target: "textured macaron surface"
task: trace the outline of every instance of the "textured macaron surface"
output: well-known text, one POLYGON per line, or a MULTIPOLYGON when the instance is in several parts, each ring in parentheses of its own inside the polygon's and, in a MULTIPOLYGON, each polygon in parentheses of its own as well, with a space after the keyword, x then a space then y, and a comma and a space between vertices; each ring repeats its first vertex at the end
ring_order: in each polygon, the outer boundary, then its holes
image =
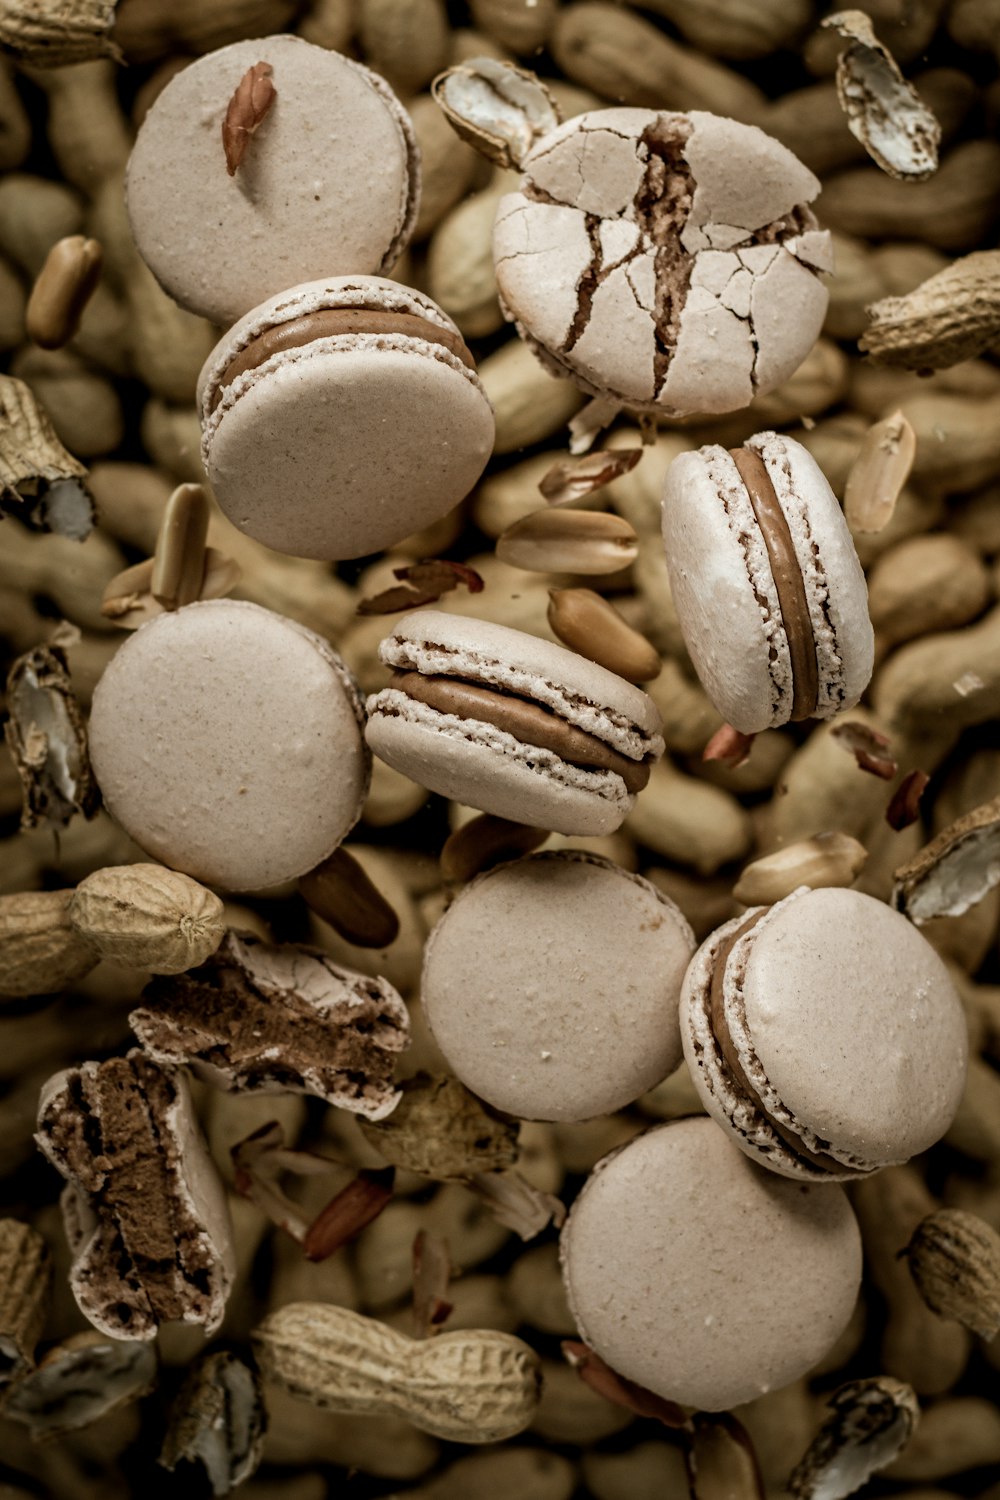
POLYGON ((617 1372, 664 1397, 702 1410, 721 1411, 780 1387, 804 1374, 824 1356, 847 1324, 861 1279, 861 1236, 845 1194, 839 1187, 792 1184, 762 1171, 735 1149, 709 1119, 689 1118, 650 1130, 598 1164, 573 1206, 561 1235, 561 1255, 568 1300, 582 1338, 617 1372))
POLYGON ((756 1159, 788 1175, 816 1178, 854 1176, 908 1159, 937 1141, 952 1121, 964 1087, 967 1059, 967 1033, 961 1003, 942 960, 912 924, 883 903, 858 892, 842 889, 801 890, 766 910, 723 955, 722 1001, 733 1050, 757 1100, 756 1106, 738 1086, 713 1034, 709 988, 725 939, 733 937, 748 918, 727 923, 698 950, 685 978, 681 1009, 682 1034, 694 1081, 708 1109, 756 1159), (813 1166, 795 1146, 829 1159, 813 1166))
POLYGON ((823 473, 804 447, 786 436, 767 431, 751 438, 745 446, 760 456, 782 514, 801 585, 803 618, 786 618, 763 530, 733 454, 717 444, 681 454, 670 464, 664 488, 662 529, 672 596, 689 654, 707 694, 728 723, 745 734, 786 723, 793 717, 795 686, 789 636, 793 629, 807 631, 819 687, 809 717, 827 717, 856 704, 872 673, 874 643, 864 576, 841 508, 823 473))
POLYGON ((523 1118, 573 1121, 623 1108, 673 1070, 681 1058, 677 1005, 682 977, 695 943, 689 926, 675 905, 646 881, 594 855, 569 851, 532 856, 480 876, 452 903, 433 932, 425 952, 421 995, 428 1023, 451 1068, 470 1089, 496 1107, 523 1118))
POLYGON ((234 43, 187 65, 161 92, 143 122, 126 173, 128 213, 137 247, 163 287, 182 305, 224 326, 278 290, 323 274, 376 272, 390 269, 411 233, 419 192, 419 156, 409 118, 385 81, 359 64, 296 37, 280 35, 234 43), (252 137, 242 164, 229 176, 222 141, 222 127, 231 98, 246 71, 261 61, 270 64, 276 97, 252 137))
POLYGON ((281 552, 327 560, 356 557, 385 548, 440 518, 470 492, 491 455, 495 429, 492 407, 475 372, 448 344, 465 349, 457 328, 429 298, 381 278, 353 276, 314 281, 281 293, 249 313, 221 339, 204 366, 199 383, 205 467, 222 508, 241 530, 281 552), (227 381, 230 365, 261 337, 283 329, 295 329, 303 341, 280 349, 227 381), (372 331, 324 333, 323 313, 374 312, 372 331), (405 331, 387 331, 377 325, 386 317, 398 320, 405 331))
POLYGON ((362 737, 363 710, 352 680, 337 654, 318 636, 290 620, 247 602, 221 600, 195 604, 150 620, 121 646, 95 689, 90 725, 90 746, 95 773, 109 811, 143 849, 163 863, 223 889, 244 890, 274 885, 307 872, 334 850, 357 820, 368 787, 370 759, 362 737))
POLYGON ((828 297, 817 273, 831 268, 829 235, 819 229, 807 203, 820 191, 817 179, 789 150, 757 128, 696 110, 683 115, 625 107, 583 113, 544 137, 524 159, 520 187, 500 202, 494 234, 494 255, 501 300, 521 332, 551 364, 591 393, 613 397, 635 407, 675 414, 738 410, 791 375, 819 335, 828 297))

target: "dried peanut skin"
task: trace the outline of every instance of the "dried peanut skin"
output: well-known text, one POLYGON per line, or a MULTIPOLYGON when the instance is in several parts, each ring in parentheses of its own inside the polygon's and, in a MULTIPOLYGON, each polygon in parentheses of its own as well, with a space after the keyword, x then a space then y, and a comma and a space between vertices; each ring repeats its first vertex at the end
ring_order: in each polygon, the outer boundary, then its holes
POLYGON ((266 1377, 319 1406, 342 1412, 400 1415, 422 1430, 452 1441, 479 1443, 499 1441, 525 1430, 534 1415, 539 1395, 538 1359, 532 1350, 510 1334, 481 1330, 446 1333, 426 1343, 411 1340, 386 1325, 347 1309, 323 1304, 293 1303, 268 1316, 253 1334, 258 1361, 266 1377))
POLYGON ((0 995, 18 997, 57 992, 91 971, 100 957, 92 944, 74 930, 68 919, 69 891, 17 893, 0 897, 0 995))
POLYGON ((80 883, 70 902, 69 919, 74 929, 105 959, 162 974, 180 973, 200 964, 216 950, 224 933, 221 899, 186 875, 150 863, 100 869, 80 883))

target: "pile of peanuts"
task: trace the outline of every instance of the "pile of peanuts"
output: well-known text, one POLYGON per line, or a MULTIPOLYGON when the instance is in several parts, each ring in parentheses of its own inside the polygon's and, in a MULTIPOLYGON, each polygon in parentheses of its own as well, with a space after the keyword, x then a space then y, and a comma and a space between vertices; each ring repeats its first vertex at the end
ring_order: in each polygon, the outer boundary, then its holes
MULTIPOLYGON (((851 836, 868 853, 854 888, 887 900, 895 872, 934 834, 1000 790, 1000 367, 987 355, 923 377, 860 357, 868 304, 909 292, 961 255, 993 246, 1000 217, 1000 4, 995 0, 867 0, 863 8, 944 129, 939 170, 919 184, 887 179, 848 130, 833 78, 840 42, 812 0, 628 0, 120 0, 110 33, 126 64, 88 49, 83 4, 52 4, 48 49, 65 46, 62 66, 0 55, 0 359, 36 396, 68 451, 86 465, 99 523, 85 542, 31 532, 13 518, 0 522, 0 640, 6 668, 68 620, 80 632, 67 657, 81 706, 123 638, 100 608, 107 583, 153 552, 165 503, 178 484, 203 482, 194 384, 217 331, 169 301, 137 255, 126 223, 121 180, 135 129, 160 89, 191 57, 236 40, 285 30, 356 57, 386 77, 412 115, 423 158, 423 193, 414 241, 392 274, 433 296, 469 340, 497 417, 496 454, 472 496, 442 520, 372 563, 331 565, 274 554, 213 513, 208 540, 243 571, 234 593, 302 622, 334 643, 368 693, 387 680, 376 653, 390 621, 356 613, 408 561, 447 555, 472 565, 485 581, 481 594, 450 593, 440 605, 550 638, 549 590, 583 585, 602 591, 663 660, 648 690, 664 717, 667 753, 619 834, 584 840, 552 836, 546 847, 587 846, 644 875, 677 902, 700 939, 741 909, 733 890, 747 864, 778 847, 830 831, 851 836), (429 94, 431 79, 455 62, 481 55, 518 60, 547 80, 564 118, 607 104, 715 112, 764 127, 823 179, 816 215, 833 233, 836 265, 823 337, 787 384, 730 417, 662 423, 637 466, 586 498, 587 507, 623 516, 640 538, 636 562, 602 578, 521 570, 495 556, 495 539, 540 505, 539 480, 567 454, 567 425, 585 398, 547 373, 504 322, 493 277, 491 229, 498 198, 517 179, 457 138, 429 94), (731 446, 768 427, 788 432, 812 452, 840 497, 870 425, 899 409, 916 433, 915 462, 887 526, 855 538, 867 574, 876 640, 876 675, 853 719, 887 737, 897 768, 930 776, 917 821, 897 832, 886 822, 887 782, 864 772, 827 725, 766 730, 740 768, 701 758, 721 722, 693 674, 670 602, 659 528, 663 475, 676 454, 712 441, 731 446), (104 269, 75 336, 62 349, 43 349, 26 334, 27 298, 53 244, 75 234, 100 242, 104 269)), ((403 1356, 394 1410, 347 1417, 270 1390, 262 1467, 241 1489, 249 1500, 320 1500, 349 1480, 357 1497, 405 1494, 428 1500, 649 1500, 688 1493, 683 1455, 667 1430, 592 1391, 562 1358, 559 1340, 577 1336, 560 1282, 554 1229, 524 1245, 460 1185, 398 1171, 393 1201, 347 1248, 316 1264, 230 1186, 240 1263, 221 1338, 239 1348, 268 1314, 292 1302, 323 1301, 410 1332, 413 1236, 421 1229, 447 1238, 455 1269, 447 1329, 516 1332, 542 1356, 543 1397, 528 1430, 514 1440, 466 1450, 409 1422, 403 1356)), ((960 917, 936 919, 921 929, 948 962, 967 1010, 972 1048, 967 1094, 945 1139, 923 1158, 851 1186, 867 1252, 863 1297, 848 1329, 819 1371, 738 1411, 754 1443, 767 1494, 777 1496, 824 1418, 824 1397, 845 1380, 884 1373, 912 1385, 924 1410, 914 1439, 878 1483, 902 1500, 1000 1499, 1000 1349, 926 1307, 899 1252, 923 1216, 941 1204, 970 1210, 1000 1231, 1000 886, 960 917)), ((400 1071, 444 1071, 419 1012, 422 944, 455 888, 438 861, 446 837, 467 818, 376 760, 370 798, 347 847, 399 919, 398 936, 384 949, 354 946, 311 912, 293 886, 225 903, 224 922, 278 941, 311 942, 351 968, 384 975, 412 1005, 414 1040, 400 1071)), ((55 1272, 40 1344, 63 1342, 88 1328, 70 1295, 56 1175, 41 1166, 32 1139, 40 1084, 60 1068, 121 1049, 146 973, 105 959, 44 1006, 0 1000, 0 1217, 30 1222, 50 1246, 55 1272)), ((156 1390, 44 1445, 0 1411, 0 1496, 70 1499, 173 1492, 178 1481, 156 1466, 167 1406, 203 1342, 200 1332, 174 1324, 159 1334, 156 1390)), ((145 857, 103 811, 53 834, 18 831, 22 790, 12 759, 0 751, 0 891, 59 889, 145 857)), ((234 1096, 195 1090, 213 1157, 232 1186, 231 1146, 276 1119, 287 1143, 337 1158, 343 1181, 382 1162, 350 1116, 296 1096, 234 1096)), ((701 1108, 683 1069, 625 1111, 581 1124, 523 1124, 518 1169, 533 1186, 569 1201, 596 1160, 642 1128, 701 1108)), ((305 1211, 317 1212, 333 1191, 329 1176, 295 1184, 305 1211)), ((606 446, 636 448, 647 435, 620 419, 606 446)))

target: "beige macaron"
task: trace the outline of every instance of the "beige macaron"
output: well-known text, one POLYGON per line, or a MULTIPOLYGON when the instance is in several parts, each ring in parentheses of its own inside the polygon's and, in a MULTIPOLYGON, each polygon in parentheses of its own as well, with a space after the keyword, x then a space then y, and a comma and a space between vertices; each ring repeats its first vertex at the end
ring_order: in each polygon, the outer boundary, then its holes
POLYGON ((362 739, 363 708, 352 678, 329 643, 297 623, 246 601, 220 600, 193 604, 152 619, 127 640, 109 664, 93 695, 89 744, 95 773, 109 812, 148 854, 213 886, 235 891, 270 887, 304 874, 333 852, 356 822, 369 786, 370 757, 362 739))
POLYGON ((459 1079, 493 1106, 522 1118, 577 1121, 622 1109, 673 1071, 681 1057, 677 1012, 681 982, 695 944, 691 929, 675 904, 647 881, 594 854, 576 850, 541 853, 491 870, 473 881, 450 906, 427 941, 423 968, 422 1002, 433 1036, 459 1079))

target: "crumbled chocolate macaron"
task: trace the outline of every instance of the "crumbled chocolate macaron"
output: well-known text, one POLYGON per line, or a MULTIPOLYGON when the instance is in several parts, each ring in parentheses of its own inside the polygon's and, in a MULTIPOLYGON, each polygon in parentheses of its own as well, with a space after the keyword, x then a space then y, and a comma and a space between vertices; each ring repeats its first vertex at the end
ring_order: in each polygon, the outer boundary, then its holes
POLYGON ((754 909, 722 926, 698 949, 685 976, 680 1007, 683 1048, 703 1105, 743 1152, 781 1175, 820 1183, 865 1176, 926 1150, 944 1134, 957 1110, 965 1082, 968 1046, 963 1007, 940 956, 907 920, 880 901, 854 890, 802 888, 771 907, 754 909))
POLYGON ((864 575, 838 501, 814 459, 803 446, 787 436, 764 431, 732 451, 713 444, 678 456, 668 469, 663 502, 663 538, 674 605, 692 662, 712 703, 734 729, 749 734, 793 720, 830 717, 857 702, 871 677, 875 650, 864 575))
POLYGON ((203 430, 202 452, 206 470, 223 510, 240 529, 271 547, 291 554, 331 560, 362 556, 393 544, 439 519, 470 492, 492 452, 495 418, 471 356, 456 325, 425 295, 380 277, 345 276, 295 286, 254 309, 224 335, 202 369, 198 391, 203 430))
POLYGON ((42 1152, 68 1181, 61 1203, 72 1256, 70 1284, 82 1312, 99 1331, 120 1339, 152 1339, 161 1323, 174 1320, 200 1324, 211 1334, 220 1326, 234 1271, 230 1224, 224 1188, 199 1133, 184 1074, 162 1067, 135 1049, 125 1057, 87 1063, 54 1076, 41 1090, 36 1140, 42 1152))
POLYGON ((389 686, 368 699, 367 743, 382 760, 429 789, 510 820, 570 834, 605 833, 619 827, 664 748, 659 715, 651 699, 636 686, 563 647, 506 627, 429 610, 406 615, 380 646, 380 659, 394 670, 389 686))
POLYGON ((614 107, 582 114, 543 135, 521 159, 522 182, 499 203, 494 233, 496 275, 502 306, 543 362, 590 393, 639 409, 674 416, 737 410, 791 376, 820 334, 829 295, 818 274, 832 269, 830 238, 807 206, 820 190, 819 181, 788 149, 756 127, 700 111, 683 114, 614 107))
POLYGON ((165 1066, 188 1065, 208 1082, 231 1091, 297 1092, 317 1096, 329 1103, 374 1120, 385 1118, 399 1099, 392 1080, 396 1059, 409 1042, 409 1016, 403 1000, 387 981, 346 970, 319 951, 294 944, 275 946, 229 931, 217 952, 204 964, 185 973, 154 979, 143 993, 141 1007, 130 1014, 129 1023, 148 1055, 165 1066))

